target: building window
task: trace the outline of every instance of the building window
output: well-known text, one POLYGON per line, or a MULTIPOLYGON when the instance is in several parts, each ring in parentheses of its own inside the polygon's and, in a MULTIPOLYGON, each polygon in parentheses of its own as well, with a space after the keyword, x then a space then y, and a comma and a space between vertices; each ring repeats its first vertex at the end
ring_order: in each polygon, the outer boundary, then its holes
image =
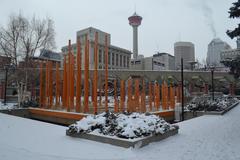
POLYGON ((129 57, 127 57, 127 67, 129 67, 129 57))
POLYGON ((114 60, 115 57, 113 52, 112 54, 112 65, 114 65, 114 64, 115 58, 114 60))
POLYGON ((120 55, 120 67, 122 67, 122 55, 120 55))
POLYGON ((126 66, 126 56, 124 56, 123 59, 123 64, 125 68, 126 66))
POLYGON ((119 56, 120 55, 116 54, 116 66, 118 66, 118 60, 119 56))

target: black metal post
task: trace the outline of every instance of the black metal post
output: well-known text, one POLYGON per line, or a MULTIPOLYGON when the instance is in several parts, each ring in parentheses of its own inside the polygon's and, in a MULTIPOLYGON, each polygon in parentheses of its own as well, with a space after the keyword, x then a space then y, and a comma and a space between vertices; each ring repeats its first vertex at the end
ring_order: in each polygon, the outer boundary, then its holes
POLYGON ((7 82, 8 72, 8 68, 6 66, 5 71, 6 69, 5 74, 5 83, 4 96, 4 105, 6 105, 6 101, 7 87, 7 82))
POLYGON ((181 118, 183 122, 184 120, 184 85, 183 80, 184 82, 183 75, 183 58, 181 58, 181 86, 182 100, 182 117, 181 118))
POLYGON ((212 99, 214 102, 214 69, 211 70, 211 75, 212 77, 211 76, 212 80, 212 99))

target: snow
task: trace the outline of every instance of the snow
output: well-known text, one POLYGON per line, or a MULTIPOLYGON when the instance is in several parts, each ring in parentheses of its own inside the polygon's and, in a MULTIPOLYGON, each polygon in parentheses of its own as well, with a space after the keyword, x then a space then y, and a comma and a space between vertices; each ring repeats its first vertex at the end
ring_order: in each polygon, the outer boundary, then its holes
POLYGON ((0 110, 8 109, 12 109, 17 108, 17 103, 6 103, 6 106, 4 103, 0 102, 0 110))
POLYGON ((97 115, 89 115, 76 123, 69 126, 68 133, 72 134, 77 133, 100 133, 97 135, 108 135, 114 137, 118 137, 128 139, 138 138, 156 134, 163 134, 168 131, 169 131, 179 127, 168 123, 163 119, 158 117, 158 116, 150 114, 145 114, 137 113, 135 112, 130 114, 128 113, 123 113, 117 114, 109 112, 105 113, 104 111, 104 113, 97 115))
POLYGON ((206 115, 179 123, 179 134, 175 136, 170 137, 159 142, 152 143, 145 147, 138 149, 128 149, 77 138, 72 138, 65 135, 66 127, 46 123, 3 114, 0 114, 0 160, 14 160, 18 159, 23 160, 93 160, 97 159, 100 160, 147 160, 160 160, 158 159, 170 160, 236 160, 240 159, 240 122, 239 124, 240 116, 240 104, 223 116, 206 115))
POLYGON ((205 111, 203 110, 212 111, 222 111, 234 104, 240 101, 237 98, 231 97, 227 95, 223 95, 223 96, 215 98, 214 101, 208 96, 202 96, 193 98, 193 99, 185 108, 186 111, 205 111))

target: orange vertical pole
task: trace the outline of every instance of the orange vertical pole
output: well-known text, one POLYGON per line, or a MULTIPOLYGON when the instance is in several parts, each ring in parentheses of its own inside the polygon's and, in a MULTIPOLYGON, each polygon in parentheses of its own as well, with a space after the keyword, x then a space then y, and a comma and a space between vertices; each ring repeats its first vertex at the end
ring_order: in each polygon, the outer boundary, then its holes
POLYGON ((117 89, 117 81, 115 78, 114 83, 114 111, 115 113, 119 112, 118 103, 117 89))
POLYGON ((127 110, 128 112, 132 112, 132 103, 131 105, 132 97, 132 80, 130 79, 128 79, 128 95, 127 106, 127 110))
POLYGON ((49 79, 48 77, 49 85, 49 107, 52 108, 53 104, 53 84, 52 69, 52 63, 53 62, 49 61, 49 79))
POLYGON ((149 99, 148 97, 149 101, 149 111, 152 111, 152 85, 150 81, 149 83, 149 99))
POLYGON ((177 100, 178 104, 180 101, 180 89, 178 84, 176 87, 177 100))
POLYGON ((157 99, 157 93, 158 95, 157 90, 157 83, 155 81, 154 86, 154 106, 156 111, 157 109, 158 104, 157 99))
POLYGON ((66 74, 67 67, 66 60, 66 54, 64 57, 64 62, 63 66, 64 64, 63 69, 63 91, 62 102, 64 109, 66 107, 66 103, 67 89, 67 81, 66 76, 67 72, 66 74))
POLYGON ((49 64, 48 66, 48 61, 46 62, 45 77, 46 81, 45 84, 46 82, 45 89, 45 93, 46 91, 45 96, 46 94, 45 99, 45 107, 48 108, 49 96, 49 86, 48 82, 50 81, 48 81, 49 73, 48 68, 49 64))
POLYGON ((144 79, 142 83, 142 88, 141 101, 141 111, 142 113, 146 112, 146 102, 145 104, 146 99, 145 88, 145 84, 144 79))
POLYGON ((93 83, 94 83, 93 87, 94 91, 93 94, 94 110, 94 114, 97 114, 98 110, 97 103, 97 88, 98 82, 97 84, 98 78, 98 32, 96 32, 95 35, 94 51, 94 74, 93 83))
POLYGON ((165 101, 164 96, 165 98, 165 94, 164 81, 161 86, 161 90, 162 94, 161 93, 162 105, 162 110, 165 110, 165 101))
POLYGON ((154 81, 153 88, 153 100, 154 104, 153 107, 156 108, 156 83, 154 81))
POLYGON ((43 106, 43 65, 41 61, 40 66, 40 77, 39 75, 40 79, 40 89, 39 100, 40 108, 44 107, 43 106))
POLYGON ((107 113, 108 109, 108 42, 107 35, 105 35, 105 110, 107 113))
POLYGON ((169 97, 168 87, 167 83, 164 84, 165 88, 165 99, 166 109, 169 109, 169 105, 168 101, 169 97))
POLYGON ((67 110, 69 113, 71 105, 70 101, 71 87, 71 40, 69 40, 68 47, 68 56, 67 71, 67 97, 66 95, 67 99, 67 110))
POLYGON ((89 112, 89 105, 88 107, 89 103, 89 80, 88 82, 89 76, 89 41, 87 36, 86 34, 85 41, 85 62, 84 77, 84 110, 85 114, 87 112, 89 112))
POLYGON ((123 112, 124 112, 124 108, 125 96, 125 90, 124 92, 125 88, 125 84, 124 86, 125 82, 124 80, 121 80, 120 85, 121 85, 120 88, 120 111, 123 112))
POLYGON ((75 83, 75 60, 74 51, 72 51, 71 54, 71 83, 70 81, 71 85, 71 91, 70 98, 71 96, 70 100, 70 104, 72 105, 70 105, 72 110, 76 109, 75 108, 75 102, 74 104, 75 98, 74 99, 75 93, 74 95, 75 91, 74 89, 75 83))
POLYGON ((158 111, 160 107, 160 87, 158 83, 156 83, 156 110, 158 111))
POLYGON ((76 89, 76 112, 80 112, 81 108, 81 45, 80 40, 78 37, 77 44, 77 74, 76 89))
POLYGON ((166 110, 167 108, 167 101, 166 96, 167 98, 167 91, 166 84, 164 81, 162 85, 163 90, 162 99, 162 106, 163 110, 166 110))
POLYGON ((170 89, 170 108, 173 109, 175 108, 175 98, 173 86, 171 84, 170 89))
POLYGON ((100 82, 99 87, 100 85, 99 90, 99 94, 100 92, 99 99, 99 107, 103 106, 102 105, 102 75, 100 75, 100 82))
POLYGON ((60 93, 59 85, 60 81, 59 78, 60 80, 59 66, 58 62, 57 64, 56 62, 56 83, 55 98, 56 102, 55 105, 56 108, 59 107, 59 103, 60 93))
POLYGON ((139 94, 140 96, 139 91, 139 79, 136 79, 135 82, 135 97, 134 95, 135 99, 134 111, 138 111, 139 112, 140 111, 139 102, 139 94))

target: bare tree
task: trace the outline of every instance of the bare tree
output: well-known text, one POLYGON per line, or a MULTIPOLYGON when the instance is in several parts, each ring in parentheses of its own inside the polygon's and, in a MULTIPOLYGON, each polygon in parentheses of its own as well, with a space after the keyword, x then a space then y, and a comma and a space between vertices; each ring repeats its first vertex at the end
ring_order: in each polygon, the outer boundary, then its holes
POLYGON ((24 17, 20 14, 16 15, 12 15, 9 17, 9 21, 7 27, 1 27, 0 30, 0 53, 2 53, 11 58, 14 65, 17 66, 19 61, 24 61, 27 66, 25 67, 28 67, 29 63, 28 63, 35 54, 39 49, 51 49, 55 48, 55 34, 53 22, 54 21, 49 18, 43 19, 39 19, 35 18, 35 16, 30 20, 24 17))
POLYGON ((27 91, 28 81, 29 77, 32 79, 34 75, 33 72, 29 72, 29 68, 33 67, 32 59, 35 55, 41 49, 51 49, 55 48, 55 36, 54 25, 53 21, 49 18, 42 19, 38 19, 34 16, 30 19, 26 18, 19 13, 18 15, 14 15, 14 14, 9 17, 9 21, 6 27, 0 27, 0 53, 5 55, 11 58, 11 62, 17 69, 19 66, 19 61, 24 62, 22 67, 16 75, 15 79, 20 89, 19 82, 24 82, 25 86, 24 90, 27 91))

